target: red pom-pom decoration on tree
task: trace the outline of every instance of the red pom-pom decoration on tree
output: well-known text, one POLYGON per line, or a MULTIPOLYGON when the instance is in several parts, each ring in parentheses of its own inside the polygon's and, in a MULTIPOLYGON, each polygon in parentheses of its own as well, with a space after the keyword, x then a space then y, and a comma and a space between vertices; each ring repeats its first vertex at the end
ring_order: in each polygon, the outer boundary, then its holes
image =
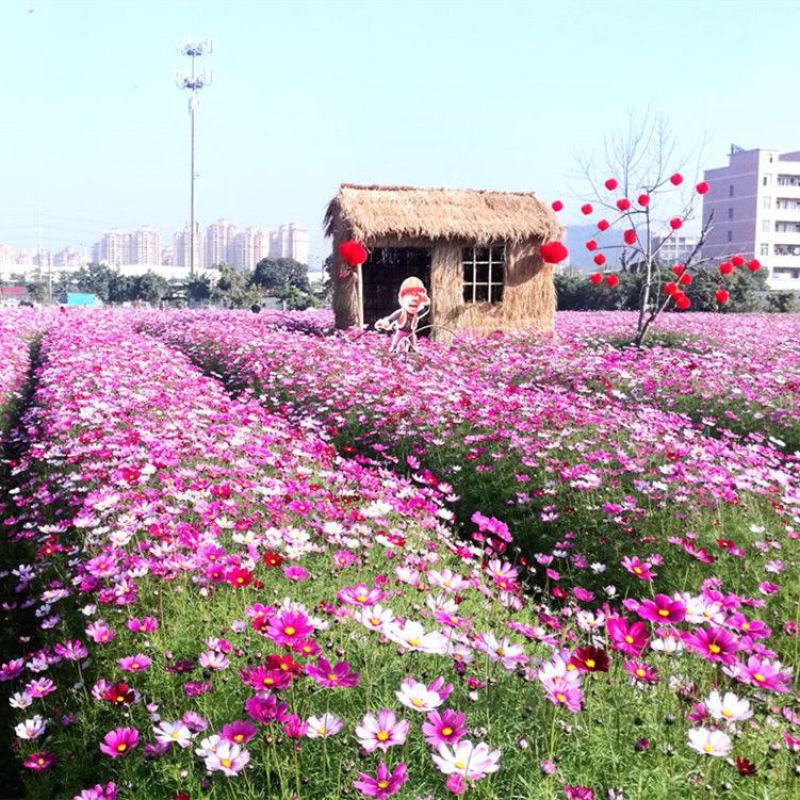
POLYGON ((612 288, 616 288, 619 284, 619 277, 615 274, 609 274, 606 279, 606 283, 612 288))
POLYGON ((720 289, 715 292, 715 298, 718 304, 724 304, 729 301, 730 295, 728 291, 724 289, 720 289))
POLYGON ((686 310, 692 306, 691 301, 689 297, 683 293, 680 293, 680 295, 675 295, 674 297, 677 307, 682 310, 686 310))
POLYGON ((605 219, 601 219, 597 224, 598 229, 601 231, 605 231, 610 228, 610 223, 605 219))
POLYGON ((673 296, 678 290, 678 285, 674 282, 667 282, 664 286, 664 292, 668 295, 673 296))
POLYGON ((760 263, 757 259, 753 259, 747 263, 748 269, 752 272, 758 271, 761 267, 760 263))
POLYGON ((678 283, 683 286, 689 286, 692 282, 692 276, 688 272, 684 272, 678 279, 678 283))
POLYGON ((672 230, 678 230, 683 226, 683 221, 679 217, 675 217, 669 220, 669 225, 672 230))
POLYGON ((732 262, 722 262, 719 266, 719 270, 721 275, 728 275, 732 273, 734 268, 732 262))
POLYGON ((585 246, 587 250, 592 251, 596 250, 598 246, 598 243, 593 239, 589 239, 585 244, 585 246))
POLYGON ((731 263, 733 267, 742 267, 745 263, 745 259, 740 255, 736 255, 731 259, 731 263))
POLYGON ((596 272, 589 275, 589 279, 593 284, 598 285, 602 283, 603 277, 601 273, 596 272))
POLYGON ((364 263, 368 257, 368 253, 363 244, 353 240, 349 240, 339 244, 339 255, 350 267, 354 268, 364 263))
POLYGON ((603 253, 599 253, 594 256, 593 260, 595 264, 599 266, 603 266, 606 262, 606 257, 603 253))
POLYGON ((583 205, 582 205, 580 211, 581 209, 581 213, 588 216, 589 215, 593 212, 593 207, 591 204, 587 203, 583 205))
POLYGON ((641 194, 637 199, 638 204, 643 207, 648 206, 650 202, 650 196, 646 194, 641 194))
POLYGON ((675 173, 669 178, 670 182, 675 186, 679 185, 684 181, 683 176, 679 173, 675 173))
POLYGON ((624 212, 630 209, 631 205, 630 201, 626 198, 621 198, 617 200, 616 205, 619 210, 624 212))
POLYGON ((550 264, 558 264, 567 258, 568 254, 568 250, 562 242, 555 241, 543 243, 540 247, 540 254, 544 262, 550 264))
POLYGON ((677 276, 679 276, 684 272, 685 268, 686 267, 682 264, 675 264, 671 269, 673 273, 677 276))
POLYGON ((563 202, 559 200, 555 200, 551 205, 551 207, 555 212, 559 212, 563 210, 564 206, 563 202))
POLYGON ((610 178, 605 181, 604 185, 607 190, 611 191, 615 190, 618 186, 618 181, 614 178, 610 178))
POLYGON ((701 181, 696 186, 696 190, 698 194, 703 195, 709 191, 710 187, 709 183, 705 181, 701 181))
POLYGON ((637 235, 635 229, 626 229, 623 234, 623 239, 626 245, 634 245, 637 240, 637 235))

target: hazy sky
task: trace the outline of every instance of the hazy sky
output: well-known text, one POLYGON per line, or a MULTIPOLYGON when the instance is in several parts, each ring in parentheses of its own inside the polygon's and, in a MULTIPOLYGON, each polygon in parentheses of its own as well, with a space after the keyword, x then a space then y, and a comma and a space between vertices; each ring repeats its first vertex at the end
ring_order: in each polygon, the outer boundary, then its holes
POLYGON ((201 61, 214 73, 214 85, 203 91, 198 141, 199 221, 204 226, 222 215, 241 224, 271 227, 293 219, 310 227, 313 263, 325 250, 320 225, 325 206, 341 181, 534 190, 547 200, 568 194, 577 150, 585 150, 624 123, 627 110, 651 107, 669 118, 686 150, 707 136, 707 166, 722 166, 730 144, 800 150, 798 39, 800 2, 566 0, 559 2, 439 1, 297 2, 110 0, 0 0, 0 242, 19 248, 36 246, 36 205, 42 204, 43 247, 89 246, 105 228, 156 224, 167 238, 188 219, 188 98, 175 87, 173 74, 187 62, 176 53, 176 41, 188 35, 214 38, 214 53, 201 61))

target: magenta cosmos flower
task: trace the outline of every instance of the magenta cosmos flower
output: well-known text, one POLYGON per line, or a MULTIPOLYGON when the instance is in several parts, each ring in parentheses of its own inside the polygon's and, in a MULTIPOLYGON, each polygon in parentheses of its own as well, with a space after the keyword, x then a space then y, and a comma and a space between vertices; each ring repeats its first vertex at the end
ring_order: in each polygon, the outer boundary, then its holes
POLYGON ((366 714, 360 724, 355 728, 355 734, 362 748, 371 754, 377 748, 385 752, 391 746, 405 744, 409 729, 409 722, 405 720, 398 720, 394 712, 388 709, 381 709, 377 716, 370 714, 366 714))
POLYGON ((637 612, 641 618, 654 623, 677 623, 684 620, 686 613, 685 605, 679 601, 675 600, 664 594, 658 594, 651 600, 643 600, 639 606, 637 612))
POLYGON ((615 649, 632 656, 638 656, 647 646, 649 641, 647 628, 645 624, 638 621, 630 623, 623 617, 609 619, 606 624, 611 646, 615 649))
POLYGON ((139 734, 136 728, 120 727, 108 732, 100 745, 100 751, 112 758, 118 758, 127 754, 139 744, 139 734))
POLYGON ((763 689, 779 693, 784 693, 789 691, 791 687, 791 671, 782 669, 780 662, 754 656, 750 656, 746 665, 739 664, 736 676, 739 681, 763 689))
POLYGON ((736 638, 726 629, 712 625, 709 629, 699 628, 692 632, 685 632, 682 639, 686 645, 706 660, 718 662, 729 665, 734 662, 738 646, 736 638))
POLYGON ((359 779, 354 782, 354 787, 365 797, 375 798, 382 800, 397 793, 408 780, 406 764, 402 763, 398 764, 390 773, 385 763, 380 762, 378 766, 376 776, 374 777, 365 773, 359 773, 359 779))
POLYGON ((650 562, 642 561, 637 556, 629 557, 625 556, 622 560, 622 566, 633 575, 643 580, 652 581, 655 576, 651 568, 652 566, 650 562))
POLYGON ((435 748, 442 744, 454 744, 461 740, 467 732, 466 717, 464 713, 446 709, 440 712, 435 710, 428 714, 426 721, 422 726, 422 730, 426 743, 435 748))
POLYGON ((292 648, 298 645, 305 639, 315 632, 306 615, 300 612, 288 611, 283 611, 271 619, 265 632, 278 646, 292 648))
POLYGON ((138 655, 120 658, 117 663, 122 671, 133 672, 141 672, 147 669, 151 665, 151 660, 146 656, 142 654, 136 654, 138 655))
POLYGON ((306 665, 306 673, 319 685, 328 688, 336 688, 340 687, 349 688, 357 686, 360 678, 359 673, 351 672, 349 663, 345 661, 338 662, 332 666, 326 658, 321 658, 313 665, 306 665))
POLYGON ((241 745, 245 744, 255 737, 257 733, 257 728, 251 723, 247 721, 237 720, 224 726, 220 734, 221 738, 234 744, 241 745))
POLYGON ((40 752, 36 753, 32 753, 25 758, 23 765, 26 769, 36 772, 43 772, 52 768, 56 763, 57 759, 54 753, 47 752, 40 752))

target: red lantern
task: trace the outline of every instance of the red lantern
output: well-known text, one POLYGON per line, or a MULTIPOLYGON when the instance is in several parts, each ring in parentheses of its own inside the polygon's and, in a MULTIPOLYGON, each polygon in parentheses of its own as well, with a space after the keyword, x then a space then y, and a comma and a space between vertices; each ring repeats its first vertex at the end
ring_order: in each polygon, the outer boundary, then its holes
POLYGON ((675 186, 679 185, 684 181, 683 177, 680 173, 676 173, 671 176, 669 180, 675 186))
POLYGON ((368 257, 368 253, 363 244, 353 240, 349 240, 339 244, 339 255, 350 267, 355 268, 364 263, 368 257))
POLYGON ((623 212, 628 210, 631 206, 630 201, 626 198, 621 198, 617 200, 616 205, 619 210, 623 212))
POLYGON ((719 270, 722 275, 730 275, 733 271, 733 264, 730 262, 722 262, 719 266, 719 270))
POLYGON ((610 223, 605 219, 601 219, 597 224, 597 226, 600 231, 604 231, 608 229, 610 227, 610 223))
POLYGON ((540 247, 540 254, 544 262, 550 264, 558 264, 568 257, 568 249, 559 241, 544 242, 540 247))
POLYGON ((623 239, 626 245, 634 245, 637 240, 637 235, 635 229, 629 229, 623 232, 623 239))
POLYGON ((703 195, 709 191, 710 187, 709 183, 702 181, 696 185, 696 190, 698 194, 703 195))
POLYGON ((602 273, 596 272, 589 275, 589 279, 594 285, 598 285, 602 282, 603 278, 602 273))
POLYGON ((753 259, 747 263, 748 269, 752 272, 758 271, 761 267, 760 263, 757 259, 753 259))
POLYGON ((724 289, 720 289, 716 291, 715 296, 716 301, 720 304, 724 304, 729 301, 730 295, 728 291, 724 289))
POLYGON ((589 239, 585 244, 585 246, 587 250, 592 251, 596 250, 598 246, 598 243, 593 239, 589 239))
POLYGON ((615 274, 609 274, 606 279, 607 284, 612 288, 616 288, 619 284, 619 277, 615 274))
POLYGON ((693 280, 691 274, 684 272, 679 278, 678 283, 683 286, 687 286, 691 284, 693 280))
POLYGON ((606 257, 603 253, 599 253, 594 256, 593 260, 595 264, 599 266, 603 266, 606 262, 606 257))
POLYGON ((683 221, 679 217, 675 217, 669 220, 669 225, 672 230, 678 230, 683 226, 683 221))
POLYGON ((646 194, 641 194, 637 199, 638 204, 643 207, 648 206, 650 202, 650 196, 646 194))
POLYGON ((580 211, 581 209, 581 213, 588 216, 589 215, 593 212, 593 207, 591 204, 587 203, 583 205, 582 205, 580 211))
POLYGON ((564 207, 563 202, 559 200, 555 200, 551 206, 554 212, 560 212, 564 207))
POLYGON ((679 291, 676 282, 667 282, 664 286, 664 292, 668 295, 672 296, 679 291))
POLYGON ((605 181, 604 185, 607 190, 611 191, 615 190, 618 186, 618 181, 614 178, 610 178, 605 181))
POLYGON ((690 298, 684 294, 680 295, 682 296, 676 298, 676 303, 679 309, 686 310, 690 308, 692 304, 690 298))
POLYGON ((685 268, 686 267, 682 264, 676 264, 671 268, 673 273, 677 276, 679 276, 684 272, 685 268))
POLYGON ((736 255, 731 259, 731 263, 733 267, 742 267, 745 263, 745 259, 740 255, 736 255))

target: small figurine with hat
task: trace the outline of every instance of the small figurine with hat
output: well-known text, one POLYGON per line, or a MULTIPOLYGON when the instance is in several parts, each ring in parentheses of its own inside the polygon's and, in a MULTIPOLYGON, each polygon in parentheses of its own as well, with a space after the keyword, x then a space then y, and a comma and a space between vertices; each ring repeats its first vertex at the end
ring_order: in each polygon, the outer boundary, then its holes
POLYGON ((419 278, 413 276, 405 279, 401 284, 398 297, 400 308, 387 317, 378 320, 374 325, 377 330, 386 331, 393 330, 394 334, 391 341, 389 351, 394 352, 401 349, 405 352, 412 350, 418 353, 417 338, 416 333, 420 320, 430 312, 430 300, 426 289, 423 283, 419 278))

